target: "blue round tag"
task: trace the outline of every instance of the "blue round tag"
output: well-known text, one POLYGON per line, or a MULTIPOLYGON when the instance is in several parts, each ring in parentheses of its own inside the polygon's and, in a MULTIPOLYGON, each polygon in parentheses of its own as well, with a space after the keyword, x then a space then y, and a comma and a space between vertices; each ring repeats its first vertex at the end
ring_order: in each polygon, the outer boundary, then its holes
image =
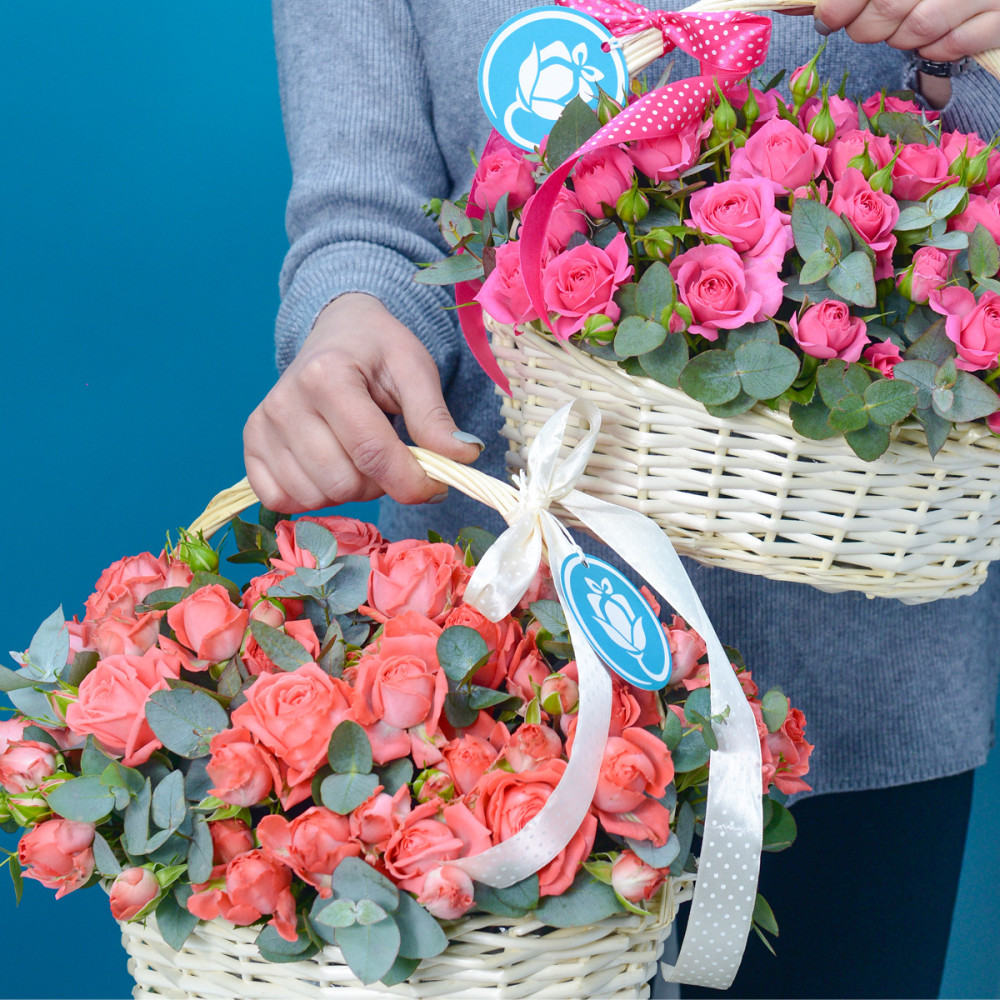
POLYGON ((649 605, 635 586, 614 567, 596 558, 577 553, 569 556, 561 563, 560 576, 568 611, 579 625, 594 650, 609 667, 636 687, 657 691, 668 683, 671 672, 671 655, 665 632, 649 605))
POLYGON ((611 32, 597 20, 577 11, 557 6, 546 6, 532 9, 508 20, 497 30, 484 50, 479 69, 479 86, 481 101, 488 117, 498 132, 511 142, 524 149, 533 149, 548 134, 565 106, 576 95, 596 109, 599 87, 621 103, 627 94, 628 72, 624 57, 611 32))

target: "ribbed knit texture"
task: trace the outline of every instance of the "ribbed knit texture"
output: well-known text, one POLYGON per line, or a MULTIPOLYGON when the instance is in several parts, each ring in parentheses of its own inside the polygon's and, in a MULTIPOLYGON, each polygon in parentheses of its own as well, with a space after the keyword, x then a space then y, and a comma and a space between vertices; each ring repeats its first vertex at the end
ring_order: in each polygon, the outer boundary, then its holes
MULTIPOLYGON (((490 129, 477 98, 476 72, 480 55, 493 30, 514 13, 537 4, 522 0, 273 0, 283 110, 294 178, 286 219, 291 247, 283 269, 276 339, 279 368, 288 366, 324 305, 346 291, 373 293, 422 340, 437 361, 450 408, 459 426, 488 442, 478 467, 502 478, 504 448, 494 391, 460 338, 449 290, 413 284, 414 264, 439 258, 446 250, 422 207, 430 198, 456 196, 467 188, 474 169, 470 154, 481 149, 490 129)), ((996 576, 974 596, 913 607, 854 594, 827 595, 808 587, 690 565, 691 576, 722 640, 741 649, 761 689, 778 683, 808 717, 807 737, 817 745, 809 778, 817 792, 883 787, 958 773, 981 764, 990 745, 1000 651, 1000 591, 996 576)), ((859 96, 903 86, 910 66, 905 55, 883 46, 858 46, 840 32, 831 37, 819 69, 836 82, 849 67, 848 92, 859 96)), ((381 526, 390 537, 423 537, 429 528, 448 536, 473 523, 499 532, 500 518, 456 492, 441 505, 404 508, 383 500, 381 526)), ((954 80, 954 98, 944 112, 945 127, 977 131, 985 138, 1000 130, 1000 85, 979 69, 954 80)), ((806 62, 820 44, 809 17, 777 17, 763 78, 806 62)), ((671 59, 673 80, 696 73, 696 64, 684 53, 673 53, 650 71, 654 80, 671 59)), ((681 2, 651 5, 677 9, 681 2)))

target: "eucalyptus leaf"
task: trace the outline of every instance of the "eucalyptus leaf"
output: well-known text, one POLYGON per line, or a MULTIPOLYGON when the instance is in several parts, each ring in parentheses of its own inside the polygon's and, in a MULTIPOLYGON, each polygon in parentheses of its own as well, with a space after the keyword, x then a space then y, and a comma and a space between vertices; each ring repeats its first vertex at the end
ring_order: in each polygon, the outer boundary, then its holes
POLYGON ((770 733, 774 733, 781 729, 787 717, 789 706, 789 701, 786 695, 778 688, 772 688, 764 695, 761 705, 762 716, 766 727, 770 733))
POLYGON ((806 199, 796 199, 792 209, 791 222, 796 249, 805 261, 824 249, 827 228, 831 230, 841 246, 850 246, 852 242, 851 235, 841 219, 831 210, 817 201, 806 199))
POLYGON ((408 981, 420 964, 421 959, 411 959, 398 955, 390 970, 382 976, 380 981, 387 987, 399 984, 408 981))
POLYGON ((905 419, 917 404, 918 389, 902 380, 879 379, 871 383, 864 392, 864 398, 869 418, 876 424, 887 427, 905 419))
POLYGON ((311 940, 307 933, 299 933, 295 941, 291 942, 284 940, 273 925, 268 924, 262 929, 255 942, 261 955, 266 961, 280 963, 304 961, 315 955, 319 950, 319 946, 311 940))
POLYGON ((584 871, 578 874, 569 889, 561 895, 545 896, 533 912, 533 916, 545 924, 556 927, 566 927, 583 926, 596 923, 622 910, 612 888, 596 880, 588 873, 584 871))
POLYGON ((839 431, 844 432, 860 430, 868 425, 869 419, 865 405, 864 397, 854 393, 846 393, 831 409, 829 419, 830 426, 839 431))
POLYGON ((189 596, 204 587, 213 586, 221 586, 228 592, 230 599, 239 606, 241 599, 240 590, 234 582, 215 573, 204 571, 199 571, 194 573, 191 581, 183 592, 185 597, 189 596))
POLYGON ((330 775, 321 782, 320 797, 325 807, 340 815, 347 815, 367 800, 375 791, 379 783, 376 775, 363 773, 350 772, 330 775))
POLYGON ((115 806, 115 798, 111 790, 103 784, 99 776, 87 775, 61 782, 46 794, 46 800, 51 809, 60 816, 69 820, 85 823, 96 823, 110 814, 115 806))
POLYGON ((104 836, 99 831, 95 831, 94 839, 92 845, 95 867, 102 876, 112 879, 122 872, 122 867, 104 836))
POLYGON ((428 285, 448 285, 483 277, 483 268, 482 263, 469 253, 461 253, 432 263, 424 267, 412 277, 415 282, 428 285))
POLYGON ((393 967, 400 945, 400 932, 393 918, 389 917, 370 925, 355 923, 349 926, 335 928, 334 939, 344 959, 356 977, 364 984, 376 982, 393 967))
POLYGON ((187 806, 184 795, 184 776, 181 771, 175 770, 158 784, 152 794, 151 807, 151 817, 154 824, 161 829, 174 830, 182 824, 187 812, 187 806))
POLYGON ((343 720, 334 730, 329 741, 327 757, 332 770, 336 773, 357 773, 366 774, 371 771, 373 761, 371 744, 367 735, 359 724, 351 720, 343 720))
POLYGON ((770 906, 764 898, 758 893, 755 900, 752 917, 753 922, 758 925, 761 929, 773 935, 779 935, 779 929, 776 919, 770 906))
POLYGON ((681 373, 679 381, 680 387, 691 397, 703 403, 716 404, 724 403, 736 397, 742 389, 734 353, 727 350, 710 350, 697 355, 687 363, 681 373))
POLYGON ((566 617, 561 604, 557 601, 544 599, 532 602, 529 606, 530 613, 538 620, 540 626, 554 636, 559 636, 567 634, 568 628, 566 617))
POLYGON ((314 521, 303 519, 295 522, 294 531, 295 542, 298 548, 308 551, 314 558, 318 567, 323 568, 332 565, 337 555, 338 546, 336 537, 329 529, 314 521))
POLYGON ((369 578, 371 571, 370 559, 366 556, 351 554, 338 557, 335 565, 338 570, 335 582, 327 596, 326 606, 333 615, 354 613, 367 599, 369 578))
POLYGON ((451 247, 459 246, 465 237, 473 235, 475 231, 472 221, 466 216, 465 212, 451 201, 445 200, 441 204, 441 209, 439 213, 439 227, 444 238, 451 247))
POLYGON ((838 262, 838 258, 831 255, 825 250, 820 250, 805 261, 799 273, 799 282, 803 285, 814 284, 827 276, 838 262))
MULTIPOLYGON (((311 920, 314 926, 320 925, 332 929, 349 926, 357 922, 359 904, 347 899, 336 899, 318 909, 314 909, 311 915, 311 920)), ((384 919, 385 911, 370 901, 366 900, 371 906, 375 906, 382 915, 379 919, 384 919)))
POLYGON ((457 543, 470 552, 474 562, 478 564, 487 550, 496 542, 496 536, 481 528, 468 526, 460 530, 457 539, 457 543))
POLYGON ((70 647, 70 638, 61 606, 47 617, 35 632, 28 649, 27 656, 31 665, 37 673, 39 679, 54 680, 66 665, 70 647))
POLYGON ((969 372, 959 371, 954 385, 951 391, 951 400, 948 406, 939 406, 937 394, 933 395, 933 408, 937 415, 948 421, 959 423, 984 418, 1000 408, 1000 400, 995 390, 969 372))
POLYGON ((685 773, 695 770, 708 762, 710 755, 709 749, 700 730, 694 729, 686 731, 672 754, 675 773, 685 773))
POLYGON ((439 662, 450 682, 459 684, 472 674, 488 659, 490 652, 484 639, 476 630, 467 626, 456 625, 445 628, 437 640, 436 649, 439 662))
POLYGON ((478 882, 474 883, 475 899, 476 908, 500 917, 519 918, 535 908, 539 902, 539 883, 537 874, 533 874, 527 878, 506 888, 494 888, 478 882))
POLYGON ((677 838, 680 848, 677 858, 671 868, 671 873, 678 876, 683 869, 691 850, 695 826, 695 817, 694 812, 689 803, 683 802, 677 812, 674 834, 677 838))
POLYGON ((601 126, 596 112, 580 97, 576 96, 568 102, 550 131, 545 148, 545 158, 550 169, 554 170, 576 151, 585 142, 598 131, 601 126))
POLYGON ((721 404, 703 404, 706 410, 713 416, 725 418, 739 415, 751 409, 758 401, 758 399, 742 390, 733 399, 721 404))
POLYGON ((747 343, 760 341, 779 344, 779 335, 773 320, 765 320, 760 322, 748 324, 727 333, 725 345, 728 350, 736 352, 738 348, 747 343))
POLYGON ((921 409, 930 407, 938 368, 934 362, 927 360, 907 360, 896 364, 893 370, 894 380, 907 382, 914 386, 917 392, 917 401, 915 405, 921 409))
MULTIPOLYGON (((174 896, 180 889, 175 889, 174 893, 168 892, 163 895, 155 911, 156 925, 161 935, 168 945, 176 951, 180 950, 199 921, 198 917, 187 910, 186 906, 181 905, 174 896)), ((186 885, 187 892, 190 896, 190 887, 186 885)))
POLYGON ((969 234, 962 230, 950 230, 927 241, 924 245, 945 250, 963 250, 969 248, 969 234))
POLYGON ((771 852, 779 852, 790 846, 794 842, 796 834, 796 824, 790 811, 783 805, 777 802, 772 802, 772 813, 770 821, 763 830, 763 850, 771 852))
POLYGON ((899 140, 905 143, 926 144, 928 140, 928 133, 920 124, 914 115, 903 112, 892 112, 883 110, 874 115, 872 120, 875 130, 879 133, 899 140))
POLYGON ((827 277, 827 283, 830 289, 851 303, 866 307, 874 307, 876 303, 876 293, 872 263, 862 251, 853 251, 835 265, 827 277))
POLYGON ((362 899, 371 899, 389 913, 395 912, 399 906, 400 893, 396 886, 387 878, 359 858, 349 857, 342 860, 333 872, 332 888, 336 897, 358 901, 362 899))
POLYGON ((927 210, 935 220, 943 220, 954 214, 966 198, 968 192, 966 188, 960 185, 952 185, 943 188, 932 195, 927 202, 927 210))
POLYGON ((949 421, 941 417, 928 407, 915 410, 915 414, 924 429, 929 451, 933 457, 938 453, 952 430, 953 424, 949 421))
POLYGON ((618 327, 614 340, 614 351, 620 358, 640 356, 655 350, 663 344, 667 337, 667 330, 657 321, 644 319, 640 316, 631 316, 622 320, 618 327))
POLYGON ((1000 250, 995 239, 984 225, 978 222, 969 237, 968 251, 969 269, 975 278, 992 278, 1000 268, 1000 250))
POLYGON ((671 832, 667 841, 663 845, 656 847, 649 841, 626 838, 627 844, 640 859, 652 867, 659 868, 667 868, 677 860, 681 852, 681 843, 675 833, 671 832))
POLYGON ((770 399, 778 396, 790 387, 799 373, 799 360, 794 352, 783 346, 765 341, 751 341, 737 348, 734 355, 743 392, 756 399, 770 399))
POLYGON ((0 692, 12 692, 35 687, 39 682, 36 675, 32 672, 11 670, 5 666, 0 665, 0 692))
POLYGON ((124 846, 128 854, 135 856, 146 854, 149 835, 150 808, 152 795, 152 781, 147 778, 142 789, 132 800, 126 809, 124 816, 124 846))
POLYGON ((394 917, 400 934, 399 954, 405 958, 418 959, 429 958, 439 954, 448 946, 448 939, 437 920, 407 892, 400 892, 399 904, 394 917))
POLYGON ((850 432, 845 435, 847 443, 858 456, 866 461, 873 461, 886 451, 890 442, 890 437, 888 429, 873 423, 869 423, 864 427, 850 432))
POLYGON ((414 769, 412 762, 409 758, 399 758, 379 767, 376 772, 380 783, 387 794, 392 795, 413 779, 414 769))
POLYGON ((663 311, 671 304, 675 294, 675 287, 673 279, 667 266, 662 261, 656 261, 649 266, 637 284, 636 295, 636 307, 640 315, 649 319, 658 319, 663 311))
POLYGON ((206 882, 210 878, 213 865, 213 853, 214 849, 209 826, 206 817, 200 814, 194 814, 192 822, 192 832, 190 845, 187 857, 187 864, 188 876, 192 883, 206 882))
POLYGON ((479 717, 478 710, 472 709, 469 703, 468 693, 464 691, 450 691, 445 698, 444 708, 446 717, 451 726, 457 729, 461 729, 473 725, 479 717))
POLYGON ((225 709, 209 695, 193 690, 181 688, 176 690, 154 691, 147 701, 145 711, 147 720, 154 733, 166 748, 184 757, 193 758, 208 755, 211 738, 229 728, 229 717, 225 709))

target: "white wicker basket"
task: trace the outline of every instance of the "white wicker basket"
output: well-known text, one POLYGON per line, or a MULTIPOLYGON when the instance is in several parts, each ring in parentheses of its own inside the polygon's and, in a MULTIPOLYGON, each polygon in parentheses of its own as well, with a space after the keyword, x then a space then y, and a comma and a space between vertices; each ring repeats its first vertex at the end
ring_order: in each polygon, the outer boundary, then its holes
POLYGON ((598 445, 580 489, 651 516, 668 533, 677 551, 702 563, 787 581, 806 583, 828 592, 855 591, 916 603, 971 594, 984 582, 990 562, 1000 556, 1000 440, 982 424, 959 425, 932 460, 919 425, 899 427, 887 453, 875 462, 861 461, 841 438, 815 442, 796 435, 786 412, 759 405, 737 418, 716 418, 684 393, 647 378, 633 378, 616 365, 528 330, 520 334, 487 318, 496 357, 511 383, 512 397, 501 396, 510 470, 523 468, 527 447, 549 415, 570 398, 583 397, 599 405, 604 419, 598 445))
POLYGON ((215 998, 222 1000, 280 1000, 287 998, 370 1000, 377 998, 466 998, 470 1000, 512 1000, 516 998, 645 998, 679 903, 690 897, 690 886, 667 883, 661 891, 659 913, 647 916, 620 914, 590 926, 554 930, 528 918, 513 921, 481 915, 457 921, 448 928, 450 944, 441 955, 424 960, 408 981, 392 987, 360 984, 340 957, 339 949, 329 946, 310 960, 278 964, 262 959, 254 942, 260 928, 236 927, 223 920, 199 923, 179 953, 166 944, 156 928, 155 919, 122 924, 123 944, 129 955, 129 971, 135 980, 134 998, 163 997, 184 1000, 215 998))

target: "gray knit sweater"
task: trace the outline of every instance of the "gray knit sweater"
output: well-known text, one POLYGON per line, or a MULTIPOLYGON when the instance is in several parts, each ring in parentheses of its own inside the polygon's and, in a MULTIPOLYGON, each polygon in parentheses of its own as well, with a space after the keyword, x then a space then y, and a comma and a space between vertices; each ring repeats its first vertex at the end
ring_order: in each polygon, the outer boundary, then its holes
MULTIPOLYGON (((478 467, 500 478, 504 475, 497 400, 456 328, 449 290, 413 284, 414 263, 437 259, 444 251, 439 235, 420 209, 432 196, 456 196, 468 187, 473 169, 470 153, 481 149, 490 129, 477 99, 476 70, 483 47, 497 26, 532 0, 273 0, 283 113, 294 178, 286 219, 291 246, 281 276, 282 303, 277 322, 278 367, 288 366, 324 305, 349 290, 374 294, 422 340, 437 362, 449 405, 458 425, 488 442, 478 467)), ((915 607, 854 594, 827 595, 809 587, 690 565, 691 576, 722 640, 740 648, 762 689, 778 683, 808 717, 807 737, 816 744, 810 780, 818 793, 882 787, 954 774, 981 765, 990 746, 1000 651, 1000 588, 996 572, 975 596, 915 607)), ((851 68, 849 87, 858 96, 905 84, 907 57, 884 46, 857 46, 842 33, 831 37, 819 69, 838 83, 844 67, 851 68)), ((381 525, 390 537, 423 537, 429 528, 450 536, 466 524, 502 527, 484 507, 457 495, 440 505, 404 508, 383 500, 381 525)), ((987 138, 1000 129, 1000 86, 979 69, 953 80, 954 96, 944 113, 947 127, 975 130, 987 138)), ((810 17, 777 17, 765 75, 801 64, 815 52, 819 42, 810 17)), ((674 52, 673 79, 697 72, 691 58, 674 52)))

